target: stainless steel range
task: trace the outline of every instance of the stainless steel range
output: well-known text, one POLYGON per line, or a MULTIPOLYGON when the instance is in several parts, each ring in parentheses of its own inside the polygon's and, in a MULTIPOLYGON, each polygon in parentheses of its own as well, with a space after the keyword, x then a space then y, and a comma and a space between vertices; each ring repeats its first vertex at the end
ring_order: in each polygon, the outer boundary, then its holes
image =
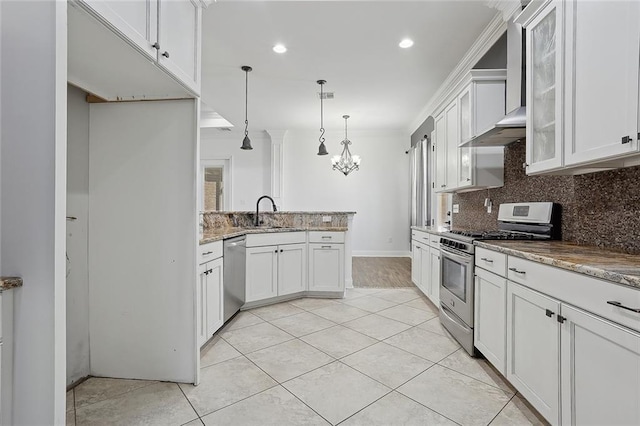
POLYGON ((506 203, 500 205, 498 217, 498 231, 451 231, 443 234, 440 239, 440 318, 443 325, 463 347, 469 354, 474 355, 473 334, 474 308, 474 240, 523 240, 557 239, 559 235, 559 206, 550 202, 537 202, 535 203, 506 203))

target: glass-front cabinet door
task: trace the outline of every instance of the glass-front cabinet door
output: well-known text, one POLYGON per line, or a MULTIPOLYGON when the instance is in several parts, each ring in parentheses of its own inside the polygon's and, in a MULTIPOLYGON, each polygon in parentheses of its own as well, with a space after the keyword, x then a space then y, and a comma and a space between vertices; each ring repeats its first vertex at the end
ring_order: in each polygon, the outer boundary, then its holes
POLYGON ((538 15, 526 26, 526 33, 527 55, 527 116, 526 165, 528 174, 533 174, 558 168, 562 166, 562 106, 563 86, 562 81, 563 13, 564 3, 560 1, 553 1, 542 9, 538 15))
MULTIPOLYGON (((472 136, 472 118, 471 116, 472 90, 471 84, 458 98, 459 117, 460 127, 460 142, 467 142, 472 136)), ((459 148, 458 165, 458 176, 457 183, 458 187, 470 186, 472 183, 473 159, 472 154, 472 148, 469 147, 459 148)))

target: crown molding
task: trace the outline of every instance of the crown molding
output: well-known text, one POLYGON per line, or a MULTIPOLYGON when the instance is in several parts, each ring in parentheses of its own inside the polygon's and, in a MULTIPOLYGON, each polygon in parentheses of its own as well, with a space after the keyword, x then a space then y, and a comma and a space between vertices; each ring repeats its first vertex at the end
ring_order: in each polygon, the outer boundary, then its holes
POLYGON ((480 35, 454 69, 448 76, 434 95, 411 123, 408 129, 409 134, 413 134, 430 115, 435 116, 453 96, 457 95, 457 91, 471 69, 488 51, 507 30, 507 23, 503 18, 503 13, 497 13, 480 35))
POLYGON ((508 21, 516 14, 522 11, 522 2, 519 0, 485 0, 485 3, 488 7, 496 9, 502 13, 504 21, 508 21))

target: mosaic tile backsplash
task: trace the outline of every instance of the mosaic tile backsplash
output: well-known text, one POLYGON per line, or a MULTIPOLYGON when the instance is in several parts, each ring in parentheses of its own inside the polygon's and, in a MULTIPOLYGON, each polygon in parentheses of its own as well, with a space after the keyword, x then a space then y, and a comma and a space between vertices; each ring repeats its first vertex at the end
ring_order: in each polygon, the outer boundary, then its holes
POLYGON ((562 206, 562 240, 640 255, 640 166, 575 176, 527 176, 522 166, 525 161, 525 142, 521 141, 507 146, 505 150, 505 185, 501 188, 457 194, 453 195, 453 202, 460 204, 460 212, 453 215, 453 229, 497 229, 498 204, 508 202, 526 202, 549 201, 556 202, 562 206), (493 202, 493 211, 489 214, 484 206, 484 199, 488 196, 493 202))

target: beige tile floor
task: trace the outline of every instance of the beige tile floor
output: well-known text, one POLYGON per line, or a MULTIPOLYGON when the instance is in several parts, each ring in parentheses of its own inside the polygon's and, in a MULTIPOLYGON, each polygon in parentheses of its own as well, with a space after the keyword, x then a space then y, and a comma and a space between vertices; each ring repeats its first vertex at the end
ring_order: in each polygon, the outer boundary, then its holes
POLYGON ((67 425, 329 425, 536 425, 544 423, 506 381, 483 360, 469 357, 441 326, 434 306, 414 288, 386 289, 359 288, 348 291, 345 300, 302 299, 242 312, 223 328, 203 352, 201 382, 199 386, 162 382, 91 378, 67 393, 67 425))

